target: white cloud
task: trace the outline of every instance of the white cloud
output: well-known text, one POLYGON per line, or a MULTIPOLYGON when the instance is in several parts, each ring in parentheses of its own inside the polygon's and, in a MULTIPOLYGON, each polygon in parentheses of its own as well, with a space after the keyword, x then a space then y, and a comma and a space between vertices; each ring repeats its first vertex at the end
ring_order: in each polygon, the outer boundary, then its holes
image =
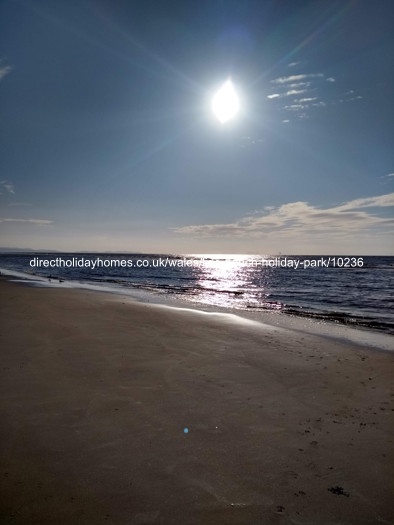
POLYGON ((326 78, 323 73, 310 73, 306 74, 299 74, 279 77, 270 81, 275 85, 276 92, 267 96, 268 100, 284 99, 287 97, 296 97, 300 95, 304 95, 304 97, 293 100, 290 104, 282 106, 282 110, 295 112, 297 119, 302 119, 309 118, 309 111, 314 110, 317 108, 326 106, 326 102, 320 100, 320 96, 315 96, 319 89, 319 80, 326 80, 331 83, 336 80, 331 77, 326 78))
POLYGON ((291 88, 305 88, 310 87, 311 83, 312 82, 295 82, 297 83, 292 83, 286 86, 286 87, 291 88))
POLYGON ((270 99, 280 98, 283 97, 283 94, 282 94, 274 93, 276 94, 267 95, 267 98, 270 99))
POLYGON ((301 81, 305 79, 312 78, 322 78, 325 76, 321 73, 314 73, 312 74, 303 74, 293 75, 285 77, 281 77, 271 80, 271 83, 280 84, 284 84, 292 82, 296 82, 301 81))
POLYGON ((42 225, 51 224, 54 222, 52 220, 34 219, 29 219, 9 218, 0 218, 0 222, 13 223, 26 223, 42 225))
POLYGON ((352 89, 343 94, 341 99, 322 101, 319 90, 324 88, 322 82, 334 83, 337 80, 333 77, 328 77, 322 73, 302 73, 291 75, 278 77, 270 81, 276 92, 266 97, 270 100, 281 99, 302 94, 305 94, 305 98, 293 101, 290 105, 284 106, 280 109, 296 112, 298 119, 305 118, 309 118, 309 112, 317 110, 330 104, 334 105, 338 103, 358 102, 364 98, 352 89), (316 93, 320 97, 313 97, 316 93), (301 104, 297 108, 296 104, 301 104))
POLYGON ((293 112, 297 119, 303 119, 310 118, 312 112, 314 112, 330 104, 334 105, 338 103, 359 101, 363 98, 353 91, 349 91, 339 100, 329 100, 325 101, 320 98, 325 96, 323 82, 333 83, 337 80, 333 77, 327 77, 324 73, 303 73, 278 77, 271 80, 272 88, 275 92, 266 97, 270 100, 279 100, 288 97, 296 97, 300 95, 304 95, 304 97, 294 98, 290 104, 281 106, 282 110, 293 112), (322 88, 322 93, 319 92, 322 88))
POLYGON ((269 95, 267 95, 267 98, 271 100, 274 99, 279 99, 284 98, 289 96, 293 96, 301 94, 303 94, 307 91, 305 90, 300 90, 292 89, 284 93, 276 93, 269 95))
POLYGON ((364 208, 369 207, 389 207, 394 206, 394 193, 389 193, 391 194, 387 194, 375 197, 364 198, 358 199, 345 203, 334 209, 339 210, 348 210, 364 208))
POLYGON ((301 201, 284 204, 278 207, 266 207, 264 215, 256 216, 248 216, 227 224, 215 224, 193 225, 176 228, 175 232, 179 234, 198 237, 268 238, 281 238, 293 242, 295 236, 299 236, 312 242, 314 237, 324 235, 328 239, 337 238, 353 240, 351 236, 363 234, 387 234, 389 229, 394 230, 394 218, 380 217, 376 213, 367 212, 364 208, 378 208, 394 206, 394 193, 384 195, 357 199, 329 208, 320 208, 301 201))
POLYGON ((304 98, 295 100, 296 103, 305 103, 314 101, 318 99, 318 97, 311 97, 307 98, 304 98))
POLYGON ((295 95, 302 94, 306 92, 306 90, 299 90, 293 89, 286 92, 285 96, 290 96, 295 95))

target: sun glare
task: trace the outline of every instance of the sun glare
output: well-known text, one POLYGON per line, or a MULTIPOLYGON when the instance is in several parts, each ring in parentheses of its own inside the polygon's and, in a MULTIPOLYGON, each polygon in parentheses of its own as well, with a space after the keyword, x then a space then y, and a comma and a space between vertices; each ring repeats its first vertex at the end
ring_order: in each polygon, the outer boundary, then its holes
POLYGON ((212 100, 212 110, 214 114, 221 123, 224 123, 234 118, 239 110, 239 99, 231 80, 227 80, 219 90, 214 96, 212 100))

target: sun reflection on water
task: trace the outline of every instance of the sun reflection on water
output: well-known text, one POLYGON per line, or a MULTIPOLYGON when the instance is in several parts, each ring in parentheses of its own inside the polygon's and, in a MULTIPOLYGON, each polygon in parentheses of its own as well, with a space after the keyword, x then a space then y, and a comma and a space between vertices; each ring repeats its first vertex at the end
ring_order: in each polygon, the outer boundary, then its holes
POLYGON ((241 254, 231 255, 202 254, 198 256, 203 260, 203 264, 194 275, 196 282, 193 295, 189 298, 195 302, 230 308, 245 309, 251 308, 258 309, 281 309, 282 305, 274 300, 270 300, 270 283, 272 272, 269 268, 257 268, 246 265, 245 262, 249 256, 241 254))

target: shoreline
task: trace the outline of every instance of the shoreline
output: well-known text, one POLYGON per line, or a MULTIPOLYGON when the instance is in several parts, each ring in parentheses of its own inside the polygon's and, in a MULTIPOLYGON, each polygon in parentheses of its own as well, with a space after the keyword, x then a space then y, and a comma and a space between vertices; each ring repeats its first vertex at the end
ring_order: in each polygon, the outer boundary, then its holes
POLYGON ((313 335, 250 322, 237 322, 230 316, 216 315, 133 302, 124 298, 85 290, 30 287, 0 279, 2 301, 0 305, 2 361, 0 386, 2 522, 24 524, 76 523, 130 525, 152 524, 237 525, 242 523, 289 524, 352 524, 391 523, 394 519, 390 489, 394 475, 393 439, 394 394, 392 390, 393 354, 313 335))
POLYGON ((1 269, 0 277, 10 280, 14 277, 16 282, 26 285, 58 289, 82 290, 111 295, 121 300, 160 306, 177 309, 183 309, 215 314, 216 313, 234 315, 244 319, 248 319, 264 325, 269 325, 308 334, 313 334, 323 337, 327 337, 341 343, 360 345, 382 351, 394 352, 394 336, 381 331, 363 326, 354 326, 331 320, 325 320, 278 311, 255 311, 223 307, 189 301, 183 298, 159 294, 152 291, 129 289, 122 287, 106 286, 67 280, 53 281, 36 275, 5 269, 1 269))
MULTIPOLYGON (((293 293, 288 293, 282 274, 275 274, 270 287, 268 282, 267 293, 260 296, 254 294, 254 285, 250 283, 251 276, 243 276, 247 288, 229 285, 217 288, 198 284, 199 278, 195 279, 186 272, 186 278, 194 282, 185 288, 173 273, 169 272, 170 280, 161 286, 162 273, 151 275, 149 268, 155 267, 149 254, 128 254, 129 257, 142 257, 144 263, 142 273, 137 280, 131 276, 116 272, 106 276, 100 271, 97 279, 91 276, 93 272, 73 271, 71 281, 67 271, 57 271, 57 265, 53 276, 39 270, 32 272, 29 268, 29 254, 11 257, 12 264, 7 267, 9 272, 26 279, 36 274, 36 279, 45 282, 59 280, 65 285, 96 289, 104 291, 104 287, 117 293, 121 290, 139 300, 177 305, 179 301, 186 303, 192 308, 216 309, 239 312, 242 316, 275 314, 277 310, 291 319, 298 318, 307 322, 312 319, 318 323, 324 323, 359 330, 370 331, 376 334, 394 335, 394 325, 388 309, 392 306, 388 293, 388 303, 376 300, 376 294, 366 295, 356 292, 356 298, 351 290, 352 286, 357 290, 360 285, 351 277, 349 286, 343 282, 343 277, 334 278, 333 286, 318 285, 318 281, 326 282, 326 275, 321 275, 317 281, 312 280, 312 289, 303 294, 304 278, 300 275, 305 275, 310 282, 309 274, 294 272, 295 283, 293 293), (332 292, 338 286, 337 294, 332 292)), ((375 282, 374 268, 379 272, 393 268, 393 256, 368 256, 364 262, 364 256, 359 256, 362 260, 361 269, 362 273, 361 286, 365 285, 364 264, 366 272, 371 272, 371 282, 375 282)), ((226 255, 212 254, 207 260, 215 262, 213 270, 208 268, 208 274, 201 277, 208 277, 213 272, 212 276, 215 281, 215 264, 226 259, 226 255)), ((173 262, 185 260, 185 256, 161 255, 154 256, 173 262)), ((74 269, 75 253, 64 253, 64 263, 69 262, 74 269)), ((135 259, 115 261, 115 269, 122 263, 122 268, 130 263, 134 265, 135 259)), ((59 254, 47 254, 50 260, 43 260, 49 266, 59 254)), ((379 278, 383 290, 386 283, 381 274, 379 278)), ((232 261, 241 260, 239 255, 232 254, 232 261)), ((92 263, 91 254, 85 254, 87 262, 92 263)), ((349 275, 346 271, 346 278, 359 269, 353 267, 349 275)), ((103 261, 112 255, 107 253, 102 253, 103 261)), ((261 288, 265 289, 267 283, 261 282, 261 288)), ((337 257, 332 257, 335 268, 337 257)), ((323 256, 313 256, 312 260, 318 258, 323 256)), ((300 258, 305 259, 305 256, 294 256, 300 258)))

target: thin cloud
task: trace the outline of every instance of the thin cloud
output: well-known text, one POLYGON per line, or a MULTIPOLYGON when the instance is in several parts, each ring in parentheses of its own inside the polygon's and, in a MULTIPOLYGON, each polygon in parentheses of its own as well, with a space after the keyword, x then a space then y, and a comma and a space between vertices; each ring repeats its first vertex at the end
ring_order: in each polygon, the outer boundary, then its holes
POLYGON ((0 80, 1 80, 11 72, 12 68, 11 66, 0 66, 0 80))
POLYGON ((304 98, 295 100, 296 103, 306 103, 310 102, 315 101, 319 98, 317 97, 310 97, 308 98, 304 98))
POLYGON ((271 80, 271 83, 280 84, 284 84, 292 82, 296 82, 304 80, 310 78, 323 78, 325 74, 321 73, 315 73, 311 74, 303 74, 293 75, 285 77, 281 77, 271 80))
POLYGON ((275 94, 267 95, 268 100, 269 99, 282 98, 283 96, 283 94, 273 93, 275 94))
POLYGON ((248 148, 248 149, 257 145, 260 143, 264 142, 264 139, 259 137, 255 137, 246 136, 242 137, 240 147, 243 148, 248 148))
POLYGON ((278 100, 294 97, 292 101, 279 108, 285 111, 290 111, 296 119, 305 119, 310 117, 311 112, 316 111, 331 104, 334 105, 338 103, 358 101, 363 98, 352 90, 347 92, 341 100, 330 100, 333 94, 325 83, 332 83, 337 80, 333 77, 327 77, 324 73, 303 73, 278 77, 270 81, 273 93, 267 95, 267 99, 274 102, 278 100), (298 95, 305 95, 302 98, 298 95), (323 96, 327 100, 322 100, 323 96))
POLYGON ((293 89, 286 92, 285 96, 290 96, 302 94, 306 92, 306 90, 301 90, 293 89))
POLYGON ((394 173, 388 173, 388 174, 377 177, 382 180, 381 181, 380 184, 382 185, 386 185, 391 183, 394 179, 394 173))
POLYGON ((15 194, 15 189, 13 184, 6 180, 2 180, 4 181, 0 181, 0 191, 2 187, 3 188, 8 192, 8 193, 15 194))
POLYGON ((294 88, 296 89, 301 88, 305 88, 310 87, 311 83, 312 82, 295 82, 297 83, 292 83, 286 86, 288 88, 294 88))
POLYGON ((297 111, 305 109, 305 106, 301 104, 292 104, 284 106, 284 109, 292 111, 297 111))
POLYGON ((315 111, 319 108, 325 107, 330 102, 321 101, 321 96, 325 94, 324 88, 321 83, 327 81, 331 82, 336 80, 331 77, 326 78, 323 73, 306 73, 279 77, 271 80, 273 93, 267 95, 267 100, 274 101, 294 98, 279 108, 283 110, 292 113, 296 119, 306 119, 310 117, 310 112, 315 111), (319 92, 322 87, 323 93, 319 92))
POLYGON ((13 223, 26 223, 42 225, 52 224, 53 222, 52 220, 34 219, 30 219, 10 218, 0 218, 0 222, 13 223))
POLYGON ((388 233, 388 228, 394 229, 394 218, 381 217, 364 209, 369 208, 378 208, 394 206, 394 193, 385 195, 357 199, 329 208, 320 208, 303 201, 289 203, 273 208, 265 208, 265 214, 258 216, 250 216, 242 218, 232 223, 220 224, 191 225, 173 229, 178 234, 200 237, 241 237, 258 238, 273 235, 285 238, 294 239, 294 235, 311 236, 321 235, 336 236, 351 236, 356 234, 375 233, 388 233))
POLYGON ((269 95, 267 95, 267 98, 271 100, 274 99, 279 99, 291 96, 293 96, 306 93, 306 90, 292 89, 284 93, 276 93, 269 95))
POLYGON ((364 208, 369 207, 389 207, 394 206, 394 193, 390 193, 376 197, 363 198, 354 200, 343 204, 334 209, 341 210, 348 210, 364 208))

